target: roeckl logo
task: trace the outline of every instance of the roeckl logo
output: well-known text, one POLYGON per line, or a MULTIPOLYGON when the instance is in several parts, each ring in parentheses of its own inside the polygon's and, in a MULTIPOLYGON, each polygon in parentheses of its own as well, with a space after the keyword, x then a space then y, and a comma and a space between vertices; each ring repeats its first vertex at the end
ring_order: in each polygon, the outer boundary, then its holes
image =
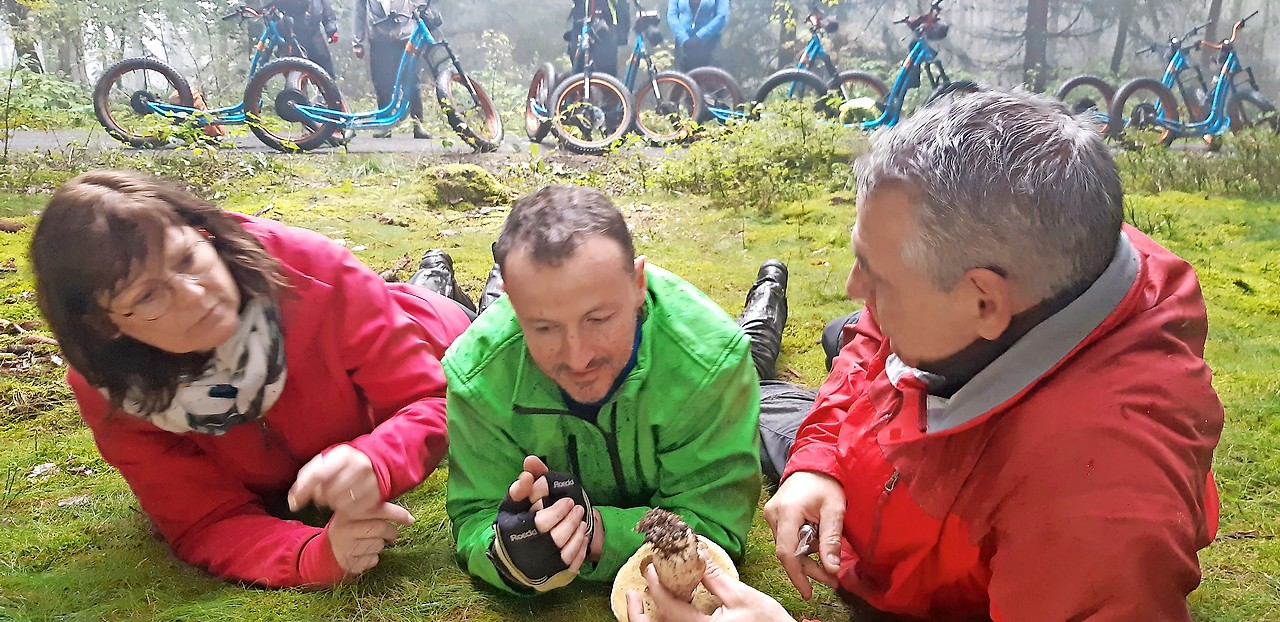
POLYGON ((534 528, 522 533, 511 536, 510 539, 512 542, 519 541, 535 536, 538 532, 536 528, 534 528))
POLYGON ((557 481, 552 483, 552 488, 562 488, 571 486, 575 485, 575 480, 564 480, 562 481, 557 481))

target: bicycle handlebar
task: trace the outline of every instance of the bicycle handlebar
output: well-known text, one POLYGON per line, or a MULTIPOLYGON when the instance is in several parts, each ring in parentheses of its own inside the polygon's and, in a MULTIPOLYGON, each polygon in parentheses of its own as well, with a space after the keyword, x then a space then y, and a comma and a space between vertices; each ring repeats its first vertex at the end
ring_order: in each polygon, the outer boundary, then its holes
POLYGON ((1211 20, 1195 27, 1185 34, 1182 38, 1183 40, 1188 39, 1194 36, 1202 30, 1215 22, 1211 20))
POLYGON ((415 6, 412 14, 404 14, 394 11, 390 11, 389 14, 382 18, 371 22, 370 26, 376 26, 391 20, 398 22, 420 18, 425 19, 433 0, 427 0, 424 4, 415 6))
POLYGON ((221 18, 222 21, 230 21, 237 18, 244 19, 255 19, 263 17, 263 13, 247 5, 241 5, 237 10, 221 18))
POLYGON ((1223 48, 1234 44, 1240 30, 1248 20, 1256 16, 1260 12, 1256 10, 1254 12, 1236 22, 1232 30, 1231 36, 1220 43, 1215 43, 1207 41, 1201 41, 1200 44, 1215 50, 1222 50, 1223 48))
POLYGON ((943 0, 934 0, 928 11, 916 16, 906 16, 898 20, 893 21, 894 24, 904 24, 914 30, 931 23, 937 20, 942 10, 941 7, 943 0))

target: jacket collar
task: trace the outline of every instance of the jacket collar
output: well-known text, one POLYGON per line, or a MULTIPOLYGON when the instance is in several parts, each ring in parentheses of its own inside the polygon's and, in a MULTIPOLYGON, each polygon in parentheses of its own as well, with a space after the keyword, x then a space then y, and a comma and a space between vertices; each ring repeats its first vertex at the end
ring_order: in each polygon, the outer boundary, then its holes
MULTIPOLYGON (((1020 394, 1064 360, 1083 343, 1117 308, 1132 288, 1141 267, 1141 259, 1126 234, 1121 231, 1115 256, 1101 276, 1071 303, 1036 326, 961 388, 949 399, 931 396, 928 401, 928 432, 933 433, 951 430, 968 424, 1020 394)), ((923 373, 909 367, 894 354, 886 361, 886 371, 894 382, 904 374, 909 373, 919 376, 923 373)))

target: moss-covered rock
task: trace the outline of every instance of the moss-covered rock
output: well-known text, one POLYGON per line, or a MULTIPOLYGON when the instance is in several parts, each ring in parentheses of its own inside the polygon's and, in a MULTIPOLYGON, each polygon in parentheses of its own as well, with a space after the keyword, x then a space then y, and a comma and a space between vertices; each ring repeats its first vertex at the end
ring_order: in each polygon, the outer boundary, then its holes
POLYGON ((481 206, 503 205, 509 203, 513 197, 513 192, 486 170, 474 164, 447 164, 426 168, 423 172, 419 184, 423 202, 427 207, 469 210, 481 206))

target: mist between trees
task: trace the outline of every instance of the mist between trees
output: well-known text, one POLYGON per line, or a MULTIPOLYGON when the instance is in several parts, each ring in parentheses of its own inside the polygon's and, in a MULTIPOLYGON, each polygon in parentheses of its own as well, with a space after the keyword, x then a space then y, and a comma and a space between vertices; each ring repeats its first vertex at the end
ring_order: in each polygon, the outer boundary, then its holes
MULTIPOLYGON (((1256 9, 1261 12, 1239 37, 1237 48, 1268 94, 1277 92, 1280 79, 1280 0, 943 0, 943 19, 951 24, 950 35, 937 46, 950 70, 993 85, 1027 84, 1037 90, 1050 90, 1065 78, 1080 73, 1127 77, 1160 74, 1164 61, 1152 55, 1134 57, 1134 51, 1217 17, 1206 38, 1219 40, 1229 35, 1232 23, 1256 9)), ((219 21, 236 3, 206 0, 1 0, 6 18, 0 44, 0 64, 9 67, 19 58, 32 70, 58 73, 89 85, 106 65, 125 57, 148 54, 173 65, 205 93, 241 93, 251 45, 258 33, 252 23, 219 21)), ((438 0, 434 5, 445 17, 441 33, 451 41, 466 67, 485 81, 513 89, 525 84, 538 63, 554 60, 562 69, 567 63, 563 36, 572 4, 571 0, 438 0)), ((811 4, 806 0, 735 0, 718 57, 721 65, 751 89, 773 70, 793 64, 810 35, 802 22, 811 4)), ((840 20, 840 29, 827 38, 827 47, 842 68, 861 68, 888 78, 905 55, 910 34, 893 20, 928 9, 928 0, 821 0, 822 10, 840 20)), ((365 62, 355 58, 350 47, 354 0, 331 0, 339 20, 340 40, 331 46, 341 88, 348 97, 369 97, 372 91, 365 62)), ((643 7, 665 16, 667 0, 641 0, 643 7)), ((669 36, 658 59, 671 62, 669 36)))

